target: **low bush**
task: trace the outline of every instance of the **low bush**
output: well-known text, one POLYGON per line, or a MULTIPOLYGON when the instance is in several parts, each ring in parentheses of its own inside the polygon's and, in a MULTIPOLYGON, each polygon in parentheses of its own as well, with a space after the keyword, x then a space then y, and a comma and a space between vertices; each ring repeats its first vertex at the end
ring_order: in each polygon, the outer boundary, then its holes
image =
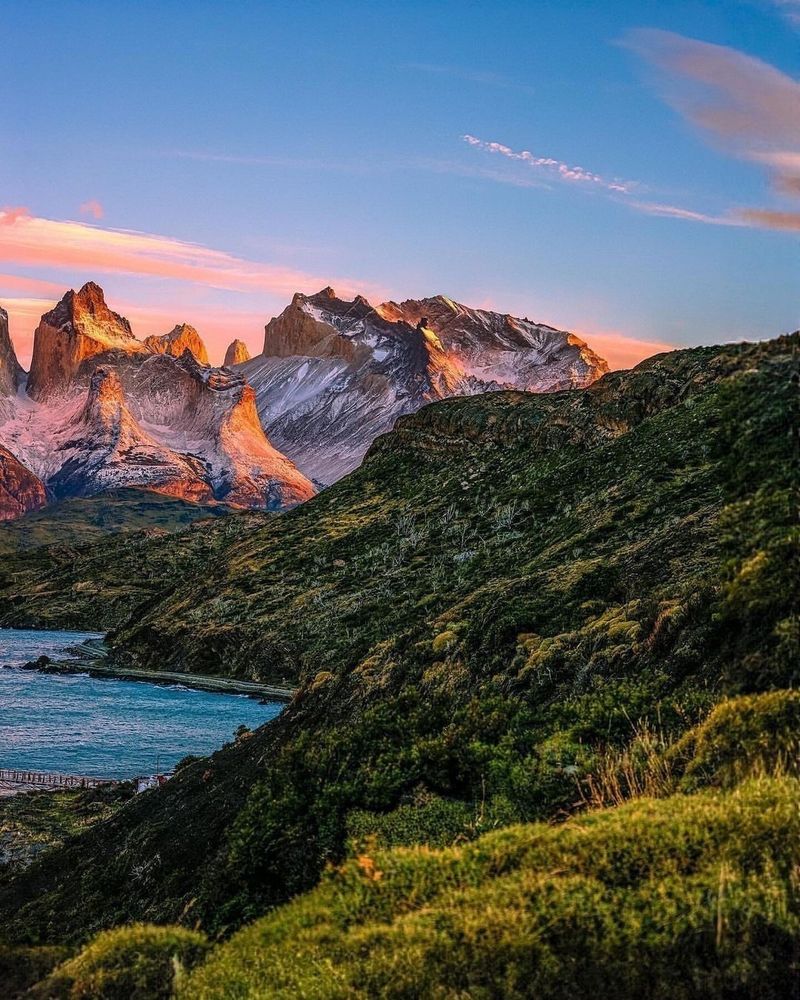
POLYGON ((183 973, 194 966, 204 955, 209 946, 205 935, 178 927, 135 924, 100 933, 75 956, 62 963, 27 995, 38 1000, 151 1000, 167 1000, 174 996, 176 985, 183 973))

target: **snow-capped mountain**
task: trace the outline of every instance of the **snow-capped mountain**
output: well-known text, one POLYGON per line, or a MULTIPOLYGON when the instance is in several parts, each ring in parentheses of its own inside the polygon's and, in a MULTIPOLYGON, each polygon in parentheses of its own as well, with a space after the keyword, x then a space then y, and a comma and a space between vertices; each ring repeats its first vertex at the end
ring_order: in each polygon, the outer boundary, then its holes
MULTIPOLYGON (((196 501, 218 500, 234 506, 275 509, 297 505, 315 494, 314 486, 266 437, 257 412, 254 393, 242 374, 202 363, 206 350, 195 329, 182 324, 163 337, 137 341, 126 319, 109 310, 100 287, 90 282, 77 292, 69 291, 53 310, 43 316, 35 334, 32 365, 27 383, 8 336, 4 312, 0 318, 0 446, 1 476, 27 490, 28 504, 38 502, 34 479, 51 499, 92 495, 120 487, 135 486, 196 501)), ((7 516, 16 516, 14 504, 9 502, 7 516)))
POLYGON ((310 297, 297 293, 289 306, 266 326, 263 354, 237 367, 255 388, 260 415, 272 441, 318 484, 330 484, 357 466, 375 437, 390 430, 398 416, 417 410, 427 402, 453 395, 478 393, 509 388, 541 392, 589 385, 609 368, 582 340, 567 332, 505 314, 469 308, 442 296, 373 306, 360 295, 351 302, 340 299, 330 287, 310 297))

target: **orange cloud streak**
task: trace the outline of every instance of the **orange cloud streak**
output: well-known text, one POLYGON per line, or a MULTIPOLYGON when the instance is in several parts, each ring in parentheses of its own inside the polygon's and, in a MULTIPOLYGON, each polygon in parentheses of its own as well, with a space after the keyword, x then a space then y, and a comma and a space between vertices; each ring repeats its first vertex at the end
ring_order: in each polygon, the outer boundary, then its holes
MULTIPOLYGON (((330 283, 329 279, 284 267, 251 261, 196 244, 157 235, 125 230, 105 229, 79 222, 51 220, 30 215, 23 208, 0 210, 0 260, 20 265, 77 269, 86 273, 108 272, 157 277, 195 283, 215 288, 241 292, 265 292, 287 296, 298 290, 312 292, 330 283)), ((345 279, 335 279, 336 289, 346 296, 360 293, 380 297, 382 291, 345 279)))
POLYGON ((633 367, 643 360, 656 354, 675 350, 677 346, 661 342, 632 338, 616 332, 597 332, 581 330, 572 330, 576 335, 582 339, 599 355, 607 361, 611 370, 626 369, 633 367))

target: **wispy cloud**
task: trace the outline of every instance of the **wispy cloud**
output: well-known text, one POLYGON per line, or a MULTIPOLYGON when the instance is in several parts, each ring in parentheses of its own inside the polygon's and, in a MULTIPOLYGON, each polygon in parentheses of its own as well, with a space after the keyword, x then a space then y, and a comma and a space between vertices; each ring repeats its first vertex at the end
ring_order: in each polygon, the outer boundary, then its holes
POLYGON ((629 201, 629 206, 635 210, 650 215, 715 225, 740 227, 748 225, 748 221, 740 216, 736 216, 729 214, 717 215, 704 213, 668 204, 644 201, 629 201))
POLYGON ((742 218, 749 224, 764 228, 796 232, 800 232, 800 212, 781 211, 764 209, 745 209, 740 212, 742 218))
POLYGON ((578 166, 574 166, 550 157, 539 156, 527 150, 517 151, 499 142, 483 140, 470 134, 466 134, 461 137, 468 145, 476 149, 501 156, 509 160, 521 163, 551 179, 566 182, 598 187, 612 192, 627 193, 636 186, 635 182, 616 179, 608 180, 598 174, 578 166))
MULTIPOLYGON (((764 166, 769 171, 775 191, 782 195, 800 195, 800 82, 768 64, 729 47, 707 43, 660 30, 638 29, 627 34, 623 43, 660 71, 662 92, 668 103, 718 147, 740 159, 764 166)), ((731 210, 745 223, 780 229, 796 228, 785 221, 795 213, 759 208, 731 210)))
POLYGON ((82 215, 90 216, 98 221, 104 217, 104 207, 97 199, 91 199, 84 202, 80 205, 80 211, 82 215))
MULTIPOLYGON (((297 290, 313 291, 331 282, 330 276, 318 276, 285 267, 243 259, 229 253, 164 236, 133 231, 101 228, 81 222, 53 220, 34 216, 22 208, 0 210, 0 260, 20 266, 54 267, 72 269, 91 276, 97 273, 119 273, 184 281, 215 288, 243 292, 266 292, 287 296, 297 290)), ((347 279, 332 279, 343 294, 357 293, 380 295, 381 291, 347 279)))

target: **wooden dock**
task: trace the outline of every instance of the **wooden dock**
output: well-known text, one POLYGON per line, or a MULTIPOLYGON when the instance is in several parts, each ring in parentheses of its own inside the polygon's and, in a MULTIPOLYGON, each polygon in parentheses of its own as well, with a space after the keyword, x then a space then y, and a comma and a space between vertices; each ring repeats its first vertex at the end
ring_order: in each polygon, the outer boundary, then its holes
POLYGON ((93 777, 75 775, 0 768, 0 785, 11 786, 16 789, 45 789, 50 790, 84 788, 91 788, 114 783, 114 779, 105 779, 93 777))

